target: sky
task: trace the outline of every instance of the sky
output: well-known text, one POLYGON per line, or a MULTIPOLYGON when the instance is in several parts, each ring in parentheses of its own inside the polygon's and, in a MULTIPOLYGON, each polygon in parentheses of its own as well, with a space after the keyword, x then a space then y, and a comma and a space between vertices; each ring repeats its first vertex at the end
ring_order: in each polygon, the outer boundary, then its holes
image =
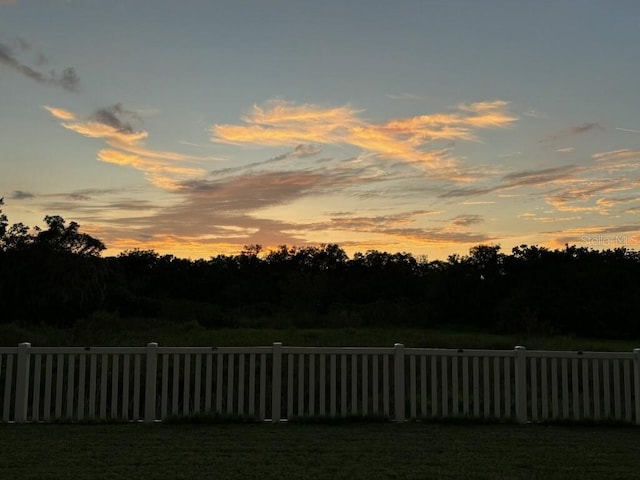
POLYGON ((561 248, 566 244, 595 249, 640 246, 640 5, 637 0, 445 1, 341 1, 77 0, 0 0, 0 192, 9 221, 42 226, 44 215, 60 215, 107 244, 107 256, 138 248, 192 259, 239 253, 245 245, 262 245, 264 249, 337 243, 350 254, 372 250, 412 253, 433 260, 466 253, 475 245, 500 245, 504 253, 521 244, 561 248))

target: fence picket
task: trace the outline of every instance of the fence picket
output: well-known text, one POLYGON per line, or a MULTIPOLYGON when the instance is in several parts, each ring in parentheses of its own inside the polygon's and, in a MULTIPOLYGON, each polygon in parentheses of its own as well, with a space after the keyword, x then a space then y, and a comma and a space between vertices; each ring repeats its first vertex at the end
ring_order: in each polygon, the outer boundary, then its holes
POLYGON ((64 377, 64 354, 58 354, 56 364, 56 386, 55 409, 55 418, 62 418, 63 387, 64 377))
POLYGON ((569 406, 569 392, 568 369, 568 362, 566 358, 563 358, 561 362, 562 396, 562 402, 563 418, 566 419, 570 417, 569 406))
POLYGON ((372 355, 372 386, 373 408, 373 412, 378 415, 379 412, 379 380, 378 361, 379 355, 372 355))
MULTIPOLYGON (((96 415, 96 401, 97 379, 97 356, 94 354, 90 354, 90 373, 89 396, 89 409, 88 416, 94 418, 96 415)), ((50 355, 47 355, 47 364, 46 368, 47 372, 46 377, 47 384, 45 386, 45 390, 47 394, 45 397, 45 420, 47 420, 50 408, 49 402, 50 382, 49 384, 50 374, 50 355)))
POLYGON ((286 386, 287 392, 287 419, 291 419, 293 416, 294 407, 293 402, 293 395, 294 389, 293 385, 294 373, 294 354, 288 354, 287 377, 287 382, 286 386))
MULTIPOLYGON (((121 415, 122 419, 127 420, 129 419, 129 402, 130 380, 130 354, 125 354, 123 358, 123 367, 122 390, 122 405, 121 409, 122 413, 121 415)), ((82 356, 81 361, 81 371, 82 369, 82 361, 85 356, 82 356)), ((83 384, 83 375, 81 372, 81 381, 83 384)))
POLYGON ((463 413, 465 416, 469 415, 469 399, 470 401, 469 394, 469 378, 468 357, 464 356, 462 360, 462 367, 463 389, 463 413))
POLYGON ((255 413, 255 354, 251 353, 249 357, 249 394, 248 415, 253 416, 255 413))
POLYGON ((201 392, 202 370, 202 354, 197 354, 195 358, 195 362, 194 395, 194 402, 193 413, 197 414, 201 413, 201 407, 200 409, 201 401, 201 392))
POLYGON ((620 362, 616 360, 613 361, 614 377, 614 411, 615 419, 619 421, 622 417, 621 410, 620 379, 620 362))
POLYGON ((491 409, 490 386, 490 381, 489 358, 484 356, 483 361, 483 414, 486 419, 490 416, 491 409))
POLYGON ((416 380, 417 382, 416 373, 416 359, 415 355, 410 355, 410 372, 409 376, 410 380, 410 417, 415 419, 416 415, 416 380))
MULTIPOLYGON (((107 418, 107 402, 108 360, 108 355, 103 353, 101 364, 101 380, 100 403, 100 416, 99 418, 103 420, 107 418)), ((58 408, 56 405, 56 416, 59 416, 58 412, 58 408)), ((60 372, 61 366, 59 361, 58 368, 60 372)), ((61 381, 60 386, 61 388, 61 381)))
POLYGON ((441 367, 441 396, 442 412, 442 416, 445 417, 449 416, 449 412, 448 408, 449 406, 448 395, 449 391, 448 386, 448 358, 444 356, 440 357, 441 367))
POLYGON ((172 394, 172 405, 171 414, 176 416, 179 412, 179 390, 180 368, 180 354, 177 353, 173 355, 172 373, 173 371, 172 394))
POLYGON ((510 418, 511 416, 512 403, 511 388, 512 383, 511 374, 511 359, 508 357, 504 357, 504 376, 505 380, 504 387, 505 418, 510 418))
MULTIPOLYGON (((40 400, 41 378, 41 364, 42 358, 41 354, 36 354, 34 358, 34 379, 33 383, 32 414, 32 421, 37 422, 40 420, 40 400)), ((82 389, 80 398, 84 401, 84 393, 82 389)), ((2 355, 0 355, 0 372, 1 370, 1 363, 2 355)))
POLYGON ((222 414, 222 402, 223 374, 223 370, 224 356, 220 353, 216 355, 216 392, 216 414, 222 414))
POLYGON ((592 362, 593 396, 594 400, 594 419, 599 421, 601 413, 601 405, 600 401, 601 397, 601 392, 599 378, 599 366, 600 362, 596 359, 593 359, 592 362))
POLYGON ((358 386, 358 378, 357 359, 357 355, 352 354, 351 359, 351 396, 351 415, 357 415, 358 411, 358 396, 357 392, 358 386))
POLYGON ((578 420, 580 417, 580 406, 579 387, 578 364, 578 360, 574 358, 572 361, 572 371, 571 376, 572 390, 573 410, 572 415, 573 419, 578 420))
POLYGON ((542 418, 545 420, 549 419, 549 402, 548 391, 547 362, 547 358, 542 358, 540 364, 541 362, 541 391, 542 413, 542 418))
POLYGON ((159 357, 161 357, 162 368, 161 379, 161 397, 160 416, 163 420, 167 418, 168 412, 168 404, 169 400, 168 395, 169 371, 169 354, 163 354, 159 357))
POLYGON ((115 354, 112 357, 112 384, 111 409, 111 413, 110 418, 114 419, 118 417, 118 389, 119 367, 119 355, 115 354))
POLYGON ((141 389, 141 355, 137 354, 136 353, 134 361, 134 384, 133 415, 133 420, 137 422, 140 418, 140 411, 141 389))
POLYGON ((191 378, 191 358, 190 354, 185 354, 184 358, 183 381, 183 410, 182 408, 183 415, 188 415, 190 412, 190 400, 191 378))
POLYGON ((315 360, 316 356, 313 354, 309 354, 309 397, 308 412, 309 416, 315 416, 315 381, 316 383, 315 374, 315 360))
POLYGON ((340 355, 341 361, 340 376, 340 413, 343 417, 347 415, 347 356, 345 354, 340 355))
POLYGON ((336 370, 336 361, 337 363, 336 355, 331 355, 330 360, 330 414, 332 417, 336 415, 336 394, 337 396, 336 387, 337 383, 336 370))
POLYGON ((298 360, 298 387, 297 416, 304 416, 304 388, 305 384, 304 379, 305 378, 304 355, 299 353, 298 360))
POLYGON ((480 379, 479 370, 479 359, 476 355, 473 358, 473 396, 474 416, 479 418, 480 414, 480 398, 479 377, 480 379))
POLYGON ((583 414, 585 418, 590 418, 590 402, 589 367, 589 363, 587 359, 582 359, 582 383, 583 405, 583 414))
POLYGON ((233 414, 234 382, 235 379, 234 376, 235 359, 233 353, 228 355, 227 374, 227 389, 226 412, 229 416, 233 414))
POLYGON ((530 377, 531 399, 531 416, 533 421, 536 422, 538 419, 538 388, 537 365, 537 359, 532 357, 530 360, 530 377))
POLYGON ((630 360, 624 360, 623 366, 624 372, 624 396, 625 406, 624 404, 625 412, 625 421, 630 422, 632 421, 631 402, 632 396, 631 385, 630 364, 630 360))
POLYGON ((260 397, 259 418, 264 420, 266 416, 266 395, 267 397, 266 382, 267 358, 266 354, 261 354, 260 371, 260 397))
POLYGON ((319 380, 320 384, 319 401, 319 415, 326 415, 326 377, 325 379, 326 371, 326 356, 323 354, 320 355, 319 373, 320 377, 319 380))
POLYGON ((69 420, 73 418, 74 395, 75 383, 75 355, 69 355, 68 360, 67 385, 67 403, 66 416, 69 420))
POLYGON ((13 383, 13 372, 14 354, 8 354, 6 363, 5 372, 6 379, 5 380, 4 400, 3 407, 3 422, 10 422, 10 417, 11 395, 13 383))
POLYGON ((390 414, 389 397, 389 355, 383 355, 383 413, 386 417, 390 414))
POLYGON ((432 405, 431 412, 432 417, 438 417, 438 406, 437 383, 437 364, 436 366, 437 359, 436 355, 430 358, 431 374, 431 395, 430 397, 432 405))
POLYGON ((211 411, 212 405, 212 388, 213 366, 213 354, 206 354, 206 362, 205 385, 205 410, 207 413, 211 411))
POLYGON ((458 382, 459 378, 458 365, 458 357, 454 356, 451 360, 451 368, 452 374, 451 387, 451 391, 452 415, 456 417, 459 413, 459 399, 458 382))

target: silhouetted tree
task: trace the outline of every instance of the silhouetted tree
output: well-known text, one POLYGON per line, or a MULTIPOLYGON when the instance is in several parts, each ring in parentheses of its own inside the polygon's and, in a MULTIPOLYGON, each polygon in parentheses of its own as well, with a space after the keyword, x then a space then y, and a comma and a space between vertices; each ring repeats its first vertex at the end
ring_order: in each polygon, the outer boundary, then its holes
POLYGON ((0 243, 0 308, 3 312, 3 321, 19 321, 27 323, 47 323, 59 326, 68 326, 76 319, 100 308, 105 298, 106 272, 104 263, 97 257, 105 247, 103 243, 87 234, 79 233, 79 225, 73 222, 67 226, 61 216, 45 217, 46 230, 35 228, 31 229, 20 223, 15 224, 7 229, 7 217, 3 215, 0 243))

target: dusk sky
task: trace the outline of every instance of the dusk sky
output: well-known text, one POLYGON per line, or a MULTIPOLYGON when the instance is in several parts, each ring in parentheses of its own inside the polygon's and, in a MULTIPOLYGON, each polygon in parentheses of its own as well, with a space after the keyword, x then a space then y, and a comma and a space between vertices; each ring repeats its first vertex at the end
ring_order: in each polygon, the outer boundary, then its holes
POLYGON ((60 215, 106 243, 108 256, 138 247, 195 259, 240 252, 245 244, 261 244, 266 248, 338 243, 350 254, 374 249, 443 259, 479 244, 499 244, 506 253, 521 244, 563 248, 564 244, 600 248, 640 246, 640 3, 636 0, 475 1, 383 1, 0 0, 0 192, 9 221, 42 226, 44 215, 60 215))

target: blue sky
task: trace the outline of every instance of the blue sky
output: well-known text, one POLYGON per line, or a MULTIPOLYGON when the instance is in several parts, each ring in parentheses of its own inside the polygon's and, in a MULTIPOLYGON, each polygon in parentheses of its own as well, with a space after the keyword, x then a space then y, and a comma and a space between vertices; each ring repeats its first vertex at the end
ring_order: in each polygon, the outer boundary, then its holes
POLYGON ((137 247, 194 258, 238 252, 248 243, 265 246, 338 243, 350 253, 372 249, 410 252, 433 259, 464 252, 476 244, 500 244, 505 251, 523 243, 560 247, 566 243, 592 247, 636 247, 640 210, 640 95, 640 4, 634 1, 467 1, 409 1, 387 2, 343 1, 196 1, 0 0, 0 191, 10 221, 37 225, 46 214, 59 214, 106 242, 111 254, 137 247))

